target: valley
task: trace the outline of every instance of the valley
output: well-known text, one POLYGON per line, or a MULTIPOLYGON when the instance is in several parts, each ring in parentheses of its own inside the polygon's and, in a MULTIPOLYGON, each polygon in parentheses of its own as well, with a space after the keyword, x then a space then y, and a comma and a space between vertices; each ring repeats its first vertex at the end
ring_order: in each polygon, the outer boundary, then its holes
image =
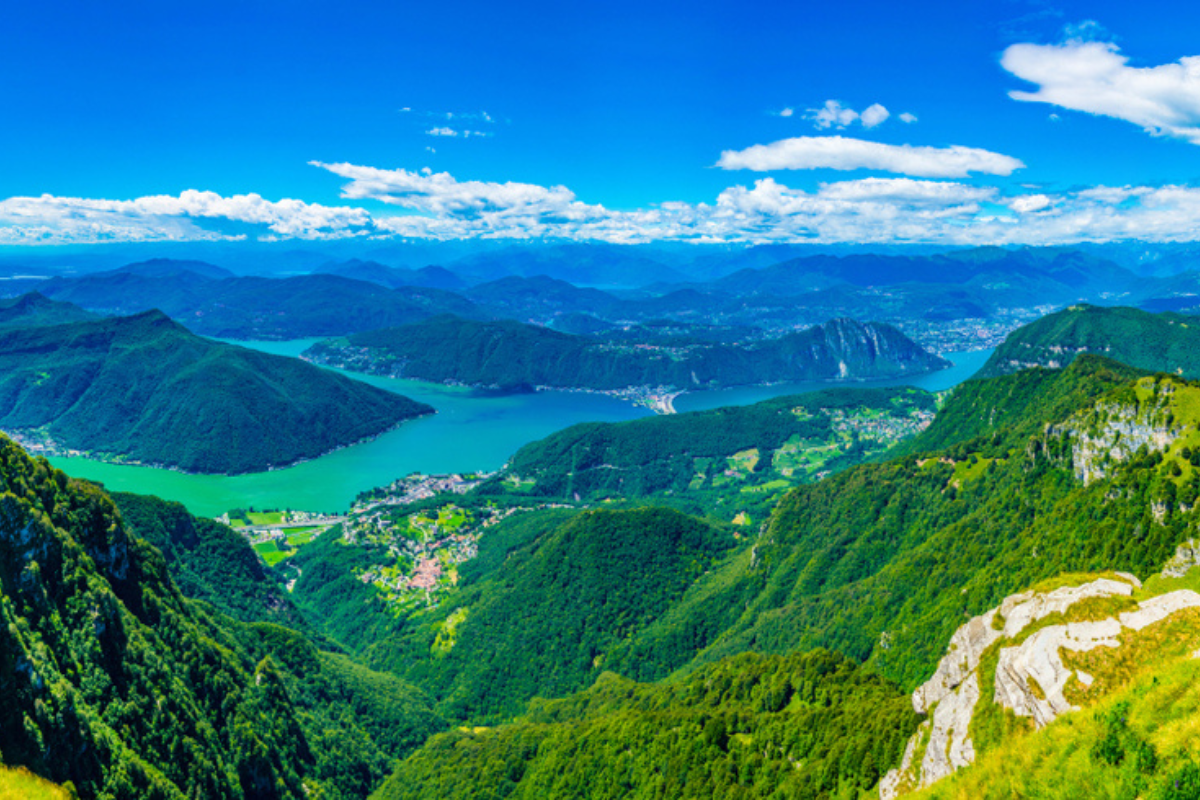
MULTIPOLYGON (((0 523, 0 611, 9 617, 10 709, 23 723, 0 735, 0 759, 95 797, 199 795, 297 797, 361 798, 482 797, 498 784, 506 797, 710 796, 881 797, 944 793, 994 774, 994 759, 1094 708, 1150 708, 1154 675, 1178 687, 1200 642, 1194 628, 1200 389, 1191 382, 1192 317, 1073 303, 1014 329, 1026 312, 908 324, 944 341, 1001 341, 998 347, 932 356, 896 328, 841 319, 783 336, 722 315, 621 324, 570 317, 571 334, 524 322, 444 316, 329 339, 203 340, 159 312, 102 318, 29 294, 0 340, 16 342, 10 385, 29 393, 80 352, 110 371, 153 346, 154 377, 83 382, 84 390, 127 384, 126 403, 140 406, 136 388, 214 368, 200 383, 220 385, 257 358, 426 412, 361 442, 267 469, 212 475, 56 453, 53 427, 21 428, 34 458, 5 440, 0 465, 10 523, 0 523), (48 762, 46 743, 97 754, 67 765, 48 762), (83 646, 87 607, 103 619, 96 652, 83 646), (156 738, 147 720, 163 717, 170 733, 156 738), (205 731, 198 746, 182 745, 187 730, 205 731), (137 710, 151 696, 163 711, 137 710)), ((1111 715, 1084 729, 1090 761, 1069 767, 1080 786, 1140 758, 1122 784, 1155 792, 1189 770, 1194 758, 1143 722, 1117 723, 1111 715)), ((548 303, 544 281, 500 282, 472 297, 548 303)), ((118 273, 175 281, 174 265, 157 263, 118 273)), ((71 401, 71 408, 101 409, 112 391, 71 401)), ((14 409, 46 406, 17 394, 14 409)), ((558 303, 572 291, 550 284, 558 303)))

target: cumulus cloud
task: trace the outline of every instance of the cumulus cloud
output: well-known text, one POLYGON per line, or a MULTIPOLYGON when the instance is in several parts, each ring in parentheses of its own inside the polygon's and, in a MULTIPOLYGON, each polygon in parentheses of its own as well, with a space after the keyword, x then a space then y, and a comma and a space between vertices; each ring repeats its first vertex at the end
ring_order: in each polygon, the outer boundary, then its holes
POLYGON ((1037 91, 1010 91, 1009 96, 1017 101, 1045 103, 1067 109, 1116 118, 1138 125, 1153 135, 1181 138, 1200 145, 1200 56, 1183 57, 1177 62, 1150 67, 1132 67, 1114 43, 1073 38, 1059 45, 1015 44, 1004 50, 1001 65, 1016 77, 1037 85, 1037 91))
POLYGON ((907 112, 903 112, 898 117, 901 121, 907 124, 911 124, 918 121, 918 117, 911 113, 907 112))
POLYGON ((860 121, 865 128, 872 128, 884 122, 890 115, 887 109, 880 104, 876 103, 865 109, 860 115, 860 121))
POLYGON ((1014 193, 975 183, 907 177, 878 177, 826 182, 810 190, 792 188, 770 177, 723 189, 712 202, 691 203, 670 201, 634 210, 616 210, 583 201, 565 186, 461 180, 446 172, 381 168, 343 163, 312 163, 343 180, 344 206, 325 206, 294 199, 268 200, 256 194, 227 196, 201 191, 118 200, 41 196, 0 199, 0 244, 16 244, 225 239, 252 235, 264 240, 358 236, 438 238, 558 238, 626 243, 653 241, 769 243, 794 241, 879 243, 918 242, 948 245, 1062 244, 1113 240, 1200 241, 1200 188, 1185 186, 1099 186, 1057 193, 1026 185, 1014 193), (354 201, 382 203, 382 210, 367 210, 354 201))
MULTIPOLYGON (((865 128, 873 128, 890 118, 890 113, 883 105, 876 103, 859 112, 844 106, 838 100, 829 100, 820 108, 807 110, 805 117, 813 122, 817 129, 835 129, 842 130, 858 122, 865 128)), ((791 113, 784 114, 780 116, 791 116, 791 113)), ((792 112, 792 108, 784 111, 792 112)))
POLYGON ((827 100, 823 107, 816 109, 807 109, 806 118, 812 120, 817 129, 827 129, 832 128, 843 129, 851 125, 859 119, 859 113, 851 109, 843 106, 837 100, 827 100))
POLYGON ((722 153, 716 165, 726 170, 743 169, 763 171, 828 168, 838 170, 870 169, 921 177, 965 177, 972 172, 1008 176, 1025 165, 1013 157, 981 149, 959 146, 941 148, 924 146, 894 145, 838 136, 790 138, 765 145, 756 145, 740 151, 729 150, 722 153))
POLYGON ((444 126, 442 127, 435 127, 426 131, 426 135, 441 137, 457 137, 460 133, 456 130, 444 126))
POLYGON ((214 192, 187 190, 177 196, 159 195, 127 200, 116 200, 43 196, 37 197, 15 197, 0 201, 0 243, 44 243, 122 241, 161 241, 241 238, 243 234, 234 235, 200 227, 195 221, 202 219, 257 225, 281 237, 314 239, 356 234, 370 227, 370 214, 362 208, 324 206, 293 199, 269 201, 257 194, 222 196, 214 192))
POLYGON ((1034 194, 1032 195, 1026 195, 1013 198, 1008 202, 1009 207, 1019 213, 1029 213, 1039 211, 1049 207, 1052 203, 1051 199, 1046 195, 1042 194, 1034 194))
POLYGON ((790 107, 786 107, 778 112, 778 116, 786 118, 794 116, 794 109, 790 107))

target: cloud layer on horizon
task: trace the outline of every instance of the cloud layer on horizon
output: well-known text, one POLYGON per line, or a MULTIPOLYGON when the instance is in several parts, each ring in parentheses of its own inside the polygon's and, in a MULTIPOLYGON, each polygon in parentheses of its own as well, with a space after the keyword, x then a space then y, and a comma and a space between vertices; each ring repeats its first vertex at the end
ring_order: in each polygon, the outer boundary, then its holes
POLYGON ((875 177, 823 183, 811 191, 792 188, 769 177, 724 189, 711 203, 665 202, 637 210, 614 210, 581 201, 568 187, 514 182, 461 181, 448 173, 313 162, 318 167, 345 180, 341 193, 348 206, 327 206, 294 199, 268 200, 254 193, 224 197, 212 192, 189 191, 124 200, 53 197, 15 197, 0 201, 0 244, 56 244, 119 241, 168 241, 257 238, 323 239, 353 237, 486 238, 556 238, 627 243, 655 241, 726 242, 919 242, 950 245, 1017 244, 1037 245, 1116 240, 1189 241, 1200 239, 1200 187, 1096 187, 1057 193, 1034 190, 1011 196, 997 188, 958 181, 875 177), (358 202, 381 204, 382 210, 368 210, 358 202))

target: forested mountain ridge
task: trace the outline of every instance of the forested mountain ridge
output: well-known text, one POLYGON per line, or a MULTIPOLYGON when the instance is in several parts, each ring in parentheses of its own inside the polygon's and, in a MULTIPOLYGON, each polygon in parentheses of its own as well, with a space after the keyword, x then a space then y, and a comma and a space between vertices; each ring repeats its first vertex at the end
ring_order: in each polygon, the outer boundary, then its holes
POLYGON ((648 418, 621 423, 582 423, 520 448, 492 484, 477 491, 511 491, 514 485, 533 496, 598 501, 607 498, 649 498, 658 503, 677 498, 694 510, 702 509, 727 519, 748 509, 755 519, 775 503, 782 492, 800 481, 813 481, 875 455, 926 428, 934 418, 937 402, 933 394, 909 387, 885 389, 836 388, 767 400, 755 404, 648 418))
POLYGON ((430 412, 430 407, 298 361, 200 338, 157 311, 128 317, 0 332, 0 428, 18 432, 29 441, 136 461, 170 465, 189 471, 229 473, 257 471, 310 458, 380 433, 406 419, 430 412))
POLYGON ((131 315, 157 308, 199 334, 238 339, 286 339, 343 334, 418 321, 443 312, 469 316, 479 313, 470 301, 456 294, 435 288, 407 287, 396 289, 336 275, 318 274, 278 278, 253 276, 219 277, 215 274, 200 274, 185 268, 176 271, 125 269, 68 277, 56 277, 36 285, 36 289, 52 299, 69 302, 104 314, 131 315))
POLYGON ((31 292, 12 299, 0 300, 0 330, 15 328, 37 327, 98 319, 97 315, 86 311, 70 303, 53 301, 36 292, 31 292))
MULTIPOLYGON (((875 746, 890 735, 860 723, 822 744, 823 727, 805 727, 818 739, 792 739, 801 716, 757 716, 737 706, 735 686, 759 693, 758 709, 776 708, 752 665, 826 645, 865 662, 863 674, 881 673, 912 689, 929 680, 956 627, 1025 588, 1041 592, 1088 582, 1070 573, 1118 569, 1147 580, 1194 534, 1200 474, 1192 461, 1200 450, 1200 387, 1164 376, 1136 378, 1137 371, 1086 355, 1064 370, 1041 370, 975 382, 953 397, 921 440, 943 446, 880 464, 861 465, 788 495, 757 542, 741 546, 694 581, 668 611, 624 642, 601 650, 594 687, 561 700, 531 702, 523 716, 496 728, 459 731, 436 738, 404 762, 379 797, 480 796, 483 784, 505 796, 657 796, 667 784, 677 796, 711 796, 715 786, 736 796, 765 797, 803 777, 805 765, 842 747, 862 748, 838 788, 796 787, 795 796, 853 797, 901 762, 894 749, 879 768, 875 746), (689 721, 690 699, 706 692, 726 693, 728 714, 710 710, 706 722, 689 721), (700 770, 696 785, 674 784, 654 766, 672 758, 684 774, 700 770), (1117 429, 1129 443, 1098 462, 1094 455, 1117 429), (799 764, 799 774, 769 778, 775 756, 799 764), (661 680, 644 688, 598 673, 602 668, 635 680, 661 680), (649 698, 676 691, 671 706, 649 698), (758 753, 754 769, 741 761, 758 753)), ((401 663, 436 635, 453 657, 482 598, 470 594, 494 579, 518 593, 525 581, 513 567, 495 567, 392 644, 371 649, 369 657, 401 663), (452 622, 456 637, 441 640, 452 622)), ((1160 663, 1139 645, 1114 652, 1115 660, 1080 667, 1099 682, 1090 704, 1120 690, 1128 670, 1160 663)), ((1051 616, 1021 634, 1026 637, 1050 625, 1134 612, 1161 620, 1159 596, 1177 587, 1157 585, 1125 606, 1081 604, 1082 617, 1051 616)), ((1003 746, 1020 731, 1000 714, 981 709, 969 729, 982 753, 1003 746)), ((1161 752, 1162 772, 1120 773, 1141 786, 1167 786, 1189 767, 1188 756, 1161 752)), ((1184 659, 1200 645, 1193 616, 1181 621, 1188 633, 1171 652, 1184 659)), ((1146 725, 1129 723, 1136 736, 1117 730, 1118 751, 1135 755, 1146 725)), ((1026 690, 1031 704, 1058 686, 1047 681, 1026 690)), ((885 725, 892 735, 914 723, 901 714, 885 725)), ((1093 754, 1095 774, 1116 777, 1108 763, 1093 754)), ((489 667, 515 676, 525 667, 517 661, 489 667)), ((967 722, 941 727, 941 735, 964 736, 967 722)), ((520 563, 520 547, 493 565, 520 563)), ((874 708, 910 709, 876 699, 874 708)), ((496 676, 468 684, 501 686, 496 676)), ((1155 642, 1164 629, 1149 628, 1145 632, 1155 642)))
POLYGON ((977 377, 991 377, 1033 367, 1062 368, 1082 353, 1100 354, 1138 369, 1176 373, 1188 377, 1200 377, 1200 318, 1166 312, 1157 314, 1127 307, 1103 307, 1079 304, 1046 316, 1015 331, 996 349, 977 377))
MULTIPOLYGON (((0 750, 5 766, 23 766, 57 783, 69 783, 83 798, 294 798, 316 796, 339 800, 361 797, 381 780, 393 762, 442 726, 422 693, 392 676, 369 672, 343 656, 319 652, 300 634, 269 623, 241 623, 184 597, 168 573, 168 563, 156 548, 130 533, 113 501, 96 485, 73 480, 0 436, 0 720, 0 750)), ((228 550, 237 546, 217 539, 204 546, 228 550)), ((201 540, 212 536, 212 530, 194 529, 201 540)))
POLYGON ((741 345, 682 341, 647 344, 619 341, 598 341, 512 321, 484 322, 444 316, 412 325, 363 333, 318 343, 303 354, 315 362, 368 373, 501 388, 536 387, 618 390, 640 387, 669 387, 677 390, 807 380, 839 380, 917 374, 949 366, 945 360, 924 350, 891 326, 840 319, 775 339, 741 345))

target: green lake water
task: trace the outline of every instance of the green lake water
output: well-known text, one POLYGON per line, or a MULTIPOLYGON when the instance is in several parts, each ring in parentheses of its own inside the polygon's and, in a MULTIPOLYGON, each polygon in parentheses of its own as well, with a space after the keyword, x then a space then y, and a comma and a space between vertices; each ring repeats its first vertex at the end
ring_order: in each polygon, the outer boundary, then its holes
MULTIPOLYGON (((286 469, 236 476, 190 475, 164 469, 109 464, 82 458, 51 458, 51 462, 69 474, 101 482, 111 490, 150 494, 184 503, 195 514, 212 517, 236 507, 285 508, 327 512, 345 511, 359 493, 415 472, 431 474, 498 470, 520 446, 576 423, 588 421, 623 421, 651 415, 650 411, 604 395, 578 392, 546 392, 516 395, 487 395, 468 389, 414 381, 355 375, 359 379, 432 405, 439 413, 406 423, 375 439, 286 469)), ((809 383, 723 390, 682 395, 674 403, 679 412, 756 402, 767 398, 829 386, 809 383)), ((882 386, 907 383, 931 390, 945 389, 967 379, 984 363, 990 351, 945 354, 956 367, 907 381, 876 381, 853 385, 882 386)), ((294 356, 306 349, 315 339, 286 342, 241 342, 237 343, 276 354, 294 356)))

